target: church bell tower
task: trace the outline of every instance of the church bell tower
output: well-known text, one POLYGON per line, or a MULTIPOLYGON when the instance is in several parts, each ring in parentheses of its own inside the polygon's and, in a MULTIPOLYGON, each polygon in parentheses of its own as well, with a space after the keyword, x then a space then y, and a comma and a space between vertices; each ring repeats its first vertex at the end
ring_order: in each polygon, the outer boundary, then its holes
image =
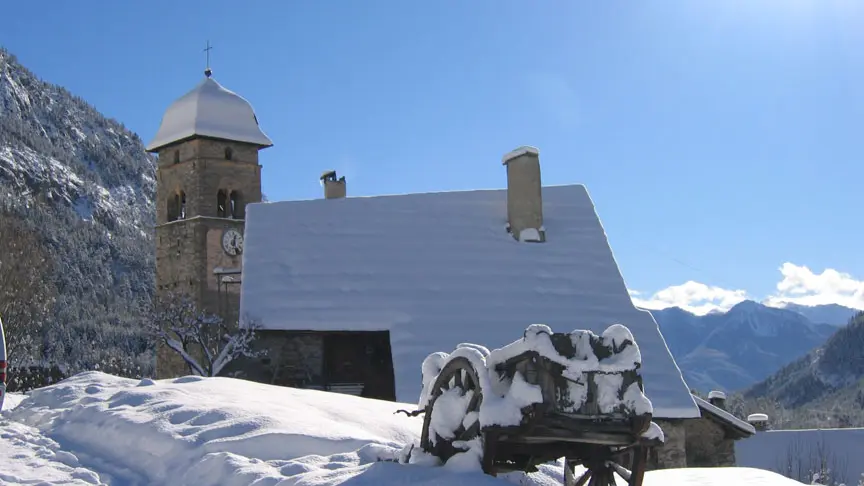
MULTIPOLYGON (((155 296, 185 296, 195 304, 198 311, 219 315, 229 324, 236 323, 238 319, 245 211, 246 205, 261 201, 261 167, 259 163, 259 150, 272 146, 272 142, 260 128, 252 107, 244 98, 223 87, 212 79, 209 67, 202 81, 167 109, 155 138, 146 148, 149 152, 158 154, 155 239, 156 245, 156 269, 155 296)), ((175 352, 159 344, 156 367, 157 378, 165 378, 189 374, 189 369, 175 352)))

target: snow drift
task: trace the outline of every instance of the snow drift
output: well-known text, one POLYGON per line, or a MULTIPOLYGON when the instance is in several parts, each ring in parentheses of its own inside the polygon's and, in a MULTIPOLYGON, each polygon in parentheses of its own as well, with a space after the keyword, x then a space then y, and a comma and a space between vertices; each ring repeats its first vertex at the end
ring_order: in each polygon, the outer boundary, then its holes
MULTIPOLYGON (((130 380, 96 372, 87 372, 46 388, 35 390, 14 409, 3 412, 0 435, 17 426, 17 438, 35 441, 47 440, 57 458, 65 458, 71 465, 55 460, 56 469, 45 467, 40 479, 80 477, 79 484, 262 485, 303 485, 350 484, 355 486, 376 485, 490 485, 512 483, 528 485, 561 485, 562 465, 544 465, 538 473, 494 478, 476 472, 456 473, 447 468, 397 464, 396 459, 404 445, 418 442, 422 419, 393 413, 398 409, 410 409, 413 405, 378 401, 324 392, 277 387, 227 378, 186 377, 172 380, 130 380), (99 478, 89 475, 87 471, 98 471, 99 478)), ((654 471, 646 475, 646 485, 698 484, 707 486, 739 484, 781 486, 799 484, 769 472, 750 469, 654 471)))

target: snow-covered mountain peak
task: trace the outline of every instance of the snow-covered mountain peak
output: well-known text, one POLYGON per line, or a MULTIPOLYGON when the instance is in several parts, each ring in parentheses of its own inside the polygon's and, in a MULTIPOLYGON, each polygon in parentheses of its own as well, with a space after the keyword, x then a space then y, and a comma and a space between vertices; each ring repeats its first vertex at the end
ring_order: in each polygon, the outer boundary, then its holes
POLYGON ((42 81, 18 63, 14 56, 0 48, 0 181, 22 200, 35 199, 46 200, 78 210, 76 214, 84 220, 94 217, 113 220, 133 228, 153 225, 152 195, 155 191, 155 162, 144 150, 139 137, 115 121, 106 118, 85 102, 62 88, 42 81))

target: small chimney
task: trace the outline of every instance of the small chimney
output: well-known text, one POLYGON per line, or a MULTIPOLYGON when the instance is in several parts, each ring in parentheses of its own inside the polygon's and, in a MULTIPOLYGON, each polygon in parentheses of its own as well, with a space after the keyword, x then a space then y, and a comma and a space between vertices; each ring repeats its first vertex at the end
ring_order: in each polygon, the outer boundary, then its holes
POLYGON ((769 423, 768 416, 763 413, 756 413, 750 414, 747 418, 747 422, 751 424, 758 431, 765 431, 769 429, 769 423))
POLYGON ((344 176, 337 179, 337 175, 335 170, 330 170, 323 173, 320 178, 322 184, 324 188, 324 193, 325 199, 332 199, 345 198, 347 193, 346 186, 346 181, 344 176))
POLYGON ((545 230, 543 226, 543 211, 539 152, 537 148, 528 146, 522 146, 504 156, 501 164, 506 165, 507 175, 507 194, 508 230, 517 241, 530 242, 545 242, 545 230))
POLYGON ((723 391, 714 391, 710 391, 708 395, 709 403, 721 409, 726 410, 726 395, 723 391))

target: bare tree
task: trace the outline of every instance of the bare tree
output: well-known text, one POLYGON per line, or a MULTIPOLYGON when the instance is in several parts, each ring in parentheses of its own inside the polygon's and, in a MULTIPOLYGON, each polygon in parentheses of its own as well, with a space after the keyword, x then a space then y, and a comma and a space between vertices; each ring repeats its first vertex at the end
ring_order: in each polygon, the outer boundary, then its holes
MULTIPOLYGON (((41 335, 43 323, 52 305, 55 292, 50 278, 52 263, 36 232, 29 228, 20 220, 10 215, 0 212, 0 299, 0 316, 3 320, 9 360, 12 367, 24 367, 34 364, 41 335)), ((10 374, 10 388, 15 389, 16 372, 10 374)))
POLYGON ((837 486, 846 484, 848 473, 848 458, 840 456, 828 446, 821 436, 816 443, 807 443, 799 435, 794 441, 789 443, 785 454, 775 468, 775 472, 803 483, 830 486, 837 486))
POLYGON ((188 366, 192 373, 202 376, 218 376, 227 364, 240 357, 259 357, 262 352, 252 350, 252 344, 259 326, 254 323, 230 326, 218 316, 200 311, 186 295, 172 294, 155 298, 154 306, 155 310, 151 325, 151 331, 161 343, 178 354, 188 366))

